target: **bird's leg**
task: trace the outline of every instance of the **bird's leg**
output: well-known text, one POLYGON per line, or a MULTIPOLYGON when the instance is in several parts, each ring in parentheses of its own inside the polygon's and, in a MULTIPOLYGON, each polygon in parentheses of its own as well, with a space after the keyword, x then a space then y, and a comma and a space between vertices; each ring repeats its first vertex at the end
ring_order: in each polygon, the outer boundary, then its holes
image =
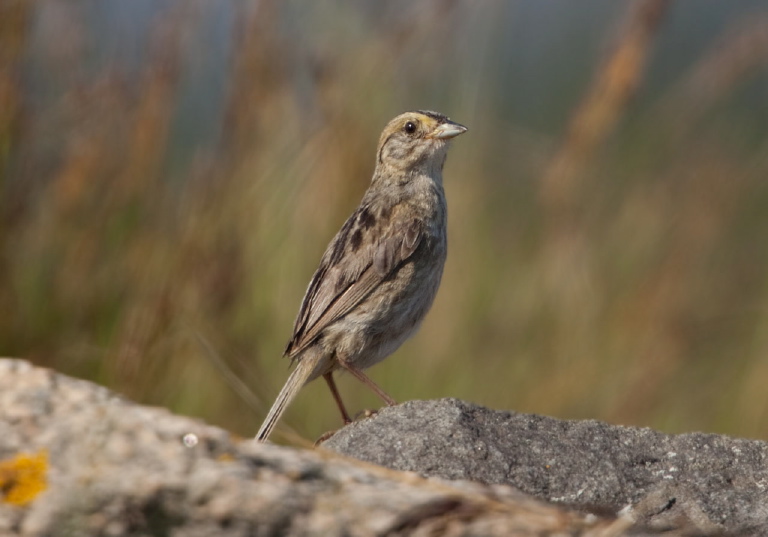
POLYGON ((332 376, 332 372, 328 372, 323 375, 323 377, 327 384, 342 415, 343 420, 345 425, 352 422, 340 396, 334 380, 332 376))
POLYGON ((353 366, 347 362, 337 357, 337 361, 339 365, 372 390, 389 406, 394 406, 397 404, 395 400, 387 394, 371 379, 363 373, 363 371, 353 366))

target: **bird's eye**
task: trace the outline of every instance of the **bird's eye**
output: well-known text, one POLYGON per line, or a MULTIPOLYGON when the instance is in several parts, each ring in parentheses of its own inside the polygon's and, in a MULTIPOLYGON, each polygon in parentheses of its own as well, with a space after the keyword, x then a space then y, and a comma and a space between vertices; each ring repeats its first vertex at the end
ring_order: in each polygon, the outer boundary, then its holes
POLYGON ((405 132, 409 134, 413 134, 416 131, 417 127, 415 123, 411 121, 410 121, 405 124, 404 128, 405 132))

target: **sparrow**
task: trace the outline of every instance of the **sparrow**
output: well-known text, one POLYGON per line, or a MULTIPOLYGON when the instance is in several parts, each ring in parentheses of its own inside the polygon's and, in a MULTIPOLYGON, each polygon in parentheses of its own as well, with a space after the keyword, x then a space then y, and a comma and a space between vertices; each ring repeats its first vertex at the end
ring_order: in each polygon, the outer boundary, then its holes
POLYGON ((396 402, 362 371, 386 358, 417 330, 432 304, 440 284, 447 252, 447 210, 442 174, 450 140, 468 130, 438 112, 420 110, 400 114, 387 124, 380 137, 372 180, 359 205, 329 244, 309 284, 294 324, 293 333, 284 353, 295 366, 254 439, 258 442, 265 442, 287 407, 306 383, 323 376, 347 425, 351 420, 338 391, 333 376, 336 371, 347 371, 374 391, 389 406, 396 402))

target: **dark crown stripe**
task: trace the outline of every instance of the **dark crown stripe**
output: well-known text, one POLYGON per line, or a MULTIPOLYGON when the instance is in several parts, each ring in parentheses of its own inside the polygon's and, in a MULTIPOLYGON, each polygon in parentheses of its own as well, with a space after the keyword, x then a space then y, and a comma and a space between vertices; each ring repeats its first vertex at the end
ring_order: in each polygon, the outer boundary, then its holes
POLYGON ((427 110, 418 110, 417 113, 425 115, 441 123, 445 123, 445 122, 449 121, 448 117, 439 113, 433 111, 427 110))

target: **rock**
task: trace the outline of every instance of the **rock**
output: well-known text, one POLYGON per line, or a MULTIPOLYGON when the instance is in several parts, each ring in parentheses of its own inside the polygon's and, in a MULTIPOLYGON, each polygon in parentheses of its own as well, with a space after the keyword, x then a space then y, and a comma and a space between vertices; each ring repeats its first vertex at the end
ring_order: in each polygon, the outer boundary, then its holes
MULTIPOLYGON (((160 409, 138 406, 94 384, 67 377, 20 360, 0 359, 0 536, 111 536, 226 537, 284 535, 362 536, 407 535, 449 535, 586 536, 651 535, 635 528, 628 518, 603 518, 535 500, 508 486, 424 478, 363 463, 326 450, 294 449, 236 439, 225 431, 160 409)), ((382 413, 378 419, 356 425, 350 432, 385 423, 388 413, 382 413)), ((407 405, 412 418, 430 407, 429 403, 407 405)), ((444 442, 445 456, 453 452, 449 441, 444 442)), ((442 402, 434 404, 452 406, 458 403, 442 402)), ((476 473, 481 463, 475 458, 476 473)), ((461 434, 452 437, 460 443, 461 434)))
POLYGON ((596 421, 565 421, 541 416, 491 410, 454 399, 413 401, 394 407, 382 409, 378 414, 344 428, 323 444, 324 448, 392 469, 451 480, 468 480, 480 483, 509 485, 543 500, 603 513, 629 512, 640 522, 649 528, 693 528, 704 534, 725 531, 740 535, 768 535, 768 443, 700 433, 669 435, 648 429, 616 426, 596 421))

